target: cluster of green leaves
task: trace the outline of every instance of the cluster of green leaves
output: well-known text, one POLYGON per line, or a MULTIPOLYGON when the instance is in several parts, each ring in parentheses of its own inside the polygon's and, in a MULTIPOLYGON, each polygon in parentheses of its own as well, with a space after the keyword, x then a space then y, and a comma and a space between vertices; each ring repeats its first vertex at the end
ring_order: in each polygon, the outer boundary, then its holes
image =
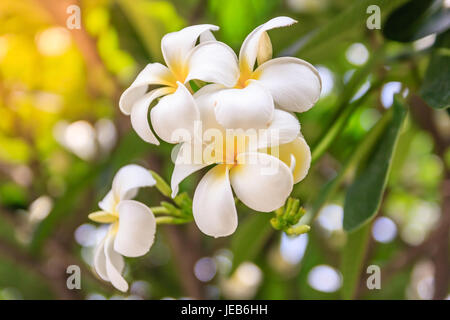
POLYGON ((304 208, 300 207, 300 199, 289 198, 284 206, 280 208, 275 211, 275 217, 270 220, 271 225, 277 230, 281 230, 285 232, 289 235, 299 235, 307 232, 310 230, 310 226, 306 225, 297 225, 306 212, 304 208))
MULTIPOLYGON (((156 219, 157 223, 161 224, 165 223, 170 224, 181 224, 189 222, 193 220, 192 207, 192 200, 189 195, 185 191, 176 196, 173 200, 174 204, 166 201, 160 201, 161 207, 156 207, 152 208, 153 213, 158 215, 161 214, 167 215, 165 216, 159 217, 156 219)), ((170 198, 172 193, 171 189, 165 180, 159 175, 156 172, 152 171, 150 172, 156 181, 156 187, 165 197, 170 198)))

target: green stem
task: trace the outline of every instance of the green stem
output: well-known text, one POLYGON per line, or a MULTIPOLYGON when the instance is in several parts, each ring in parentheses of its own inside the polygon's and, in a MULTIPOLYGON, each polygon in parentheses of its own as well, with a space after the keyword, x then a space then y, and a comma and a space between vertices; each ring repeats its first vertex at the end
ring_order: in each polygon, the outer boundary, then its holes
POLYGON ((354 111, 361 105, 370 94, 374 90, 380 86, 381 82, 378 82, 373 84, 369 90, 361 97, 357 100, 352 103, 348 104, 345 109, 343 109, 340 115, 330 128, 322 137, 319 141, 314 148, 312 152, 312 164, 316 163, 327 150, 344 129, 354 111))
POLYGON ((309 232, 310 228, 310 226, 306 225, 301 225, 297 226, 291 227, 285 231, 287 235, 295 235, 297 236, 302 234, 305 233, 309 232))
POLYGON ((377 89, 383 81, 379 80, 372 84, 368 91, 361 97, 354 102, 350 102, 352 98, 374 68, 384 57, 384 48, 381 47, 373 53, 369 61, 360 69, 356 71, 347 84, 335 108, 335 115, 331 117, 332 121, 326 128, 329 128, 321 137, 314 147, 312 153, 312 165, 323 155, 338 136, 342 132, 354 111, 361 105, 373 90, 377 89))
POLYGON ((164 224, 181 224, 190 222, 192 220, 177 218, 168 216, 165 216, 161 217, 157 217, 156 220, 157 225, 164 224))
POLYGON ((161 214, 170 214, 170 211, 165 208, 166 207, 159 206, 157 207, 152 207, 150 208, 152 212, 156 215, 161 214))
POLYGON ((313 204, 309 218, 305 223, 308 223, 314 219, 323 205, 328 199, 335 192, 350 168, 363 161, 368 157, 371 151, 385 130, 389 122, 392 118, 393 113, 392 108, 383 114, 382 118, 375 125, 359 143, 350 157, 333 180, 327 183, 323 189, 319 192, 319 196, 313 204))
POLYGON ((155 180, 156 180, 156 187, 163 195, 167 197, 171 197, 171 189, 164 179, 155 172, 152 170, 150 170, 150 172, 155 180))

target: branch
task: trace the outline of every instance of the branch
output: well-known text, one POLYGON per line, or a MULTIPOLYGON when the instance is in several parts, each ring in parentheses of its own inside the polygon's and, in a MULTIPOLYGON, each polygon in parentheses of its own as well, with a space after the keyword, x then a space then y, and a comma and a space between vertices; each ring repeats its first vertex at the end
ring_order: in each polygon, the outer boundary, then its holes
POLYGON ((204 299, 204 293, 203 286, 195 276, 193 272, 196 261, 201 257, 198 251, 199 246, 192 241, 183 230, 182 231, 179 227, 167 225, 165 229, 168 239, 174 253, 175 263, 179 270, 179 278, 182 286, 187 295, 195 299, 204 299))
MULTIPOLYGON (((443 299, 447 296, 450 279, 449 243, 450 229, 450 172, 448 166, 444 165, 445 171, 444 178, 441 185, 441 217, 438 226, 433 235, 425 245, 425 249, 429 250, 435 267, 435 290, 433 299, 443 299)), ((419 96, 412 94, 409 100, 412 115, 415 120, 422 128, 430 133, 434 141, 434 149, 436 154, 442 159, 445 165, 445 153, 450 145, 450 139, 442 135, 435 123, 433 116, 433 111, 419 96)))

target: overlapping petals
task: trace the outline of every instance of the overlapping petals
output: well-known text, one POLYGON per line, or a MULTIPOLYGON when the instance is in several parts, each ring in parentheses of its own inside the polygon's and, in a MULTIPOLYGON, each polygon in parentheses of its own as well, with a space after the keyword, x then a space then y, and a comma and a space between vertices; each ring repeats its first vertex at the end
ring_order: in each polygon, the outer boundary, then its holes
POLYGON ((215 237, 227 236, 233 233, 237 226, 237 214, 232 189, 235 194, 246 206, 257 211, 268 212, 275 210, 283 205, 293 189, 293 175, 289 167, 283 162, 274 156, 264 153, 254 152, 256 153, 242 153, 238 155, 236 165, 219 164, 210 169, 200 181, 194 193, 193 206, 193 212, 195 221, 200 230, 206 234, 215 237))
MULTIPOLYGON (((200 57, 190 59, 190 53, 195 46, 197 40, 209 42, 216 42, 211 32, 219 29, 215 25, 203 24, 185 28, 177 32, 170 33, 164 36, 161 42, 161 48, 167 67, 159 63, 148 64, 139 74, 130 87, 126 89, 120 98, 119 107, 124 114, 131 115, 132 126, 137 133, 144 141, 155 144, 160 144, 149 125, 148 120, 148 111, 151 104, 159 98, 163 97, 178 96, 171 99, 162 99, 154 105, 159 109, 157 113, 159 118, 151 122, 154 127, 162 121, 164 124, 155 129, 157 135, 166 142, 175 143, 171 139, 174 127, 178 128, 177 124, 173 124, 170 128, 166 128, 160 136, 161 128, 186 114, 177 115, 177 111, 192 111, 192 104, 185 94, 180 97, 180 91, 189 91, 185 86, 190 79, 197 79, 207 81, 211 80, 210 71, 219 74, 221 67, 216 63, 209 66, 201 63, 200 57), (161 87, 148 92, 149 86, 159 86, 161 87), (163 108, 170 108, 167 110, 160 110, 163 108)), ((187 120, 192 121, 197 119, 195 110, 187 120)), ((186 121, 179 124, 181 126, 186 126, 186 121)))
POLYGON ((123 200, 118 204, 117 209, 120 221, 114 244, 114 250, 123 255, 129 257, 136 257, 144 255, 149 251, 154 239, 156 227, 156 220, 150 209, 142 203, 132 200, 123 200))
POLYGON ((309 170, 311 162, 311 152, 309 147, 305 140, 302 136, 298 136, 297 138, 290 142, 279 146, 279 157, 284 163, 290 167, 293 173, 294 183, 298 183, 305 178, 309 170))
POLYGON ((154 100, 162 96, 175 92, 175 90, 171 87, 163 87, 151 91, 145 94, 135 102, 131 111, 131 123, 133 128, 140 137, 145 141, 154 144, 160 144, 157 138, 151 129, 148 120, 148 113, 150 105, 154 100))
POLYGON ((244 129, 255 128, 262 128, 268 125, 272 118, 274 110, 274 104, 271 96, 268 91, 263 88, 257 81, 252 81, 249 85, 242 89, 237 88, 218 91, 214 100, 216 118, 219 123, 226 128, 240 128, 244 129))
POLYGON ((297 22, 297 21, 291 18, 287 17, 281 16, 272 19, 256 28, 247 36, 242 45, 239 54, 239 63, 241 72, 245 73, 248 72, 252 72, 257 58, 259 54, 261 57, 266 56, 266 58, 269 56, 267 51, 271 50, 272 47, 270 43, 270 39, 267 34, 267 31, 277 28, 289 26, 297 22), (261 50, 266 50, 262 52, 261 50))
MULTIPOLYGON (((179 82, 184 82, 185 78, 189 72, 188 68, 188 57, 190 52, 194 47, 201 34, 209 32, 210 30, 217 31, 219 27, 209 24, 204 24, 200 25, 196 25, 187 27, 179 31, 166 34, 161 41, 161 48, 164 59, 167 65, 179 82)), ((208 40, 212 40, 210 37, 211 33, 208 33, 208 40)))
POLYGON ((320 95, 321 89, 321 81, 317 70, 311 65, 305 61, 297 58, 287 57, 283 57, 270 60, 259 66, 254 72, 252 77, 258 81, 264 88, 270 92, 277 107, 288 111, 299 112, 304 112, 310 109, 317 101, 320 95))
POLYGON ((187 89, 180 82, 178 88, 175 93, 163 97, 155 107, 151 111, 151 119, 154 130, 164 141, 171 143, 176 143, 188 140, 190 140, 194 133, 195 120, 200 120, 200 115, 194 99, 187 89), (189 134, 189 136, 184 135, 189 134))
POLYGON ((237 213, 230 183, 229 170, 225 165, 218 165, 206 173, 199 183, 196 189, 193 200, 193 212, 195 221, 200 230, 206 234, 215 237, 220 237, 227 236, 233 233, 237 226, 237 213))
MULTIPOLYGON (((294 184, 304 179, 309 169, 311 158, 310 149, 300 131, 300 123, 294 113, 307 111, 318 101, 321 89, 321 80, 317 71, 312 65, 300 59, 291 57, 272 58, 272 46, 268 30, 293 25, 296 21, 287 17, 277 17, 254 29, 243 42, 238 56, 226 44, 216 41, 211 31, 219 30, 217 26, 206 24, 193 26, 165 35, 160 44, 166 66, 156 63, 148 64, 121 97, 119 105, 122 112, 131 116, 132 127, 144 141, 159 145, 158 138, 176 145, 175 166, 171 179, 172 197, 177 195, 180 183, 191 174, 204 169, 205 173, 195 190, 192 209, 195 222, 201 231, 213 237, 228 236, 236 230, 238 223, 235 196, 251 209, 263 212, 270 212, 282 206, 291 193, 294 184)), ((138 188, 156 184, 151 175, 145 168, 135 166, 118 172, 113 182, 112 189, 99 204, 101 211, 90 214, 93 220, 111 225, 108 235, 96 251, 95 266, 99 276, 125 291, 128 285, 121 275, 124 267, 123 256, 136 257, 148 252, 155 234, 156 220, 148 206, 130 199, 136 195, 138 188)))
POLYGON ((191 144, 185 143, 180 148, 176 158, 171 184, 173 197, 177 195, 179 183, 191 174, 210 165, 215 164, 204 176, 200 181, 195 191, 193 201, 193 212, 195 221, 200 230, 206 234, 215 237, 227 236, 233 233, 237 226, 237 215, 233 193, 248 207, 257 211, 268 212, 275 210, 283 205, 290 194, 294 183, 299 181, 309 168, 310 157, 304 156, 308 153, 301 148, 301 144, 297 140, 305 141, 300 136, 300 125, 296 117, 287 111, 275 110, 271 121, 258 131, 235 129, 226 129, 212 119, 211 113, 215 110, 211 96, 224 88, 217 85, 213 87, 205 87, 196 93, 196 99, 202 118, 207 124, 204 128, 206 133, 213 128, 220 135, 220 139, 207 139, 201 150, 204 155, 213 149, 216 157, 210 158, 202 158, 203 162, 199 162, 193 156, 195 152, 191 144), (292 158, 296 159, 293 163, 284 161, 292 158))
POLYGON ((229 47, 217 41, 203 44, 193 49, 191 56, 194 61, 202 61, 206 66, 214 65, 223 67, 220 71, 210 76, 209 81, 224 85, 227 89, 218 91, 215 99, 216 117, 218 122, 226 128, 249 128, 251 123, 256 128, 262 127, 270 122, 274 107, 295 112, 304 112, 311 108, 319 98, 321 89, 321 82, 318 72, 312 65, 298 58, 287 57, 272 59, 272 46, 267 31, 272 29, 291 25, 297 21, 287 17, 277 17, 258 27, 248 35, 240 49, 239 60, 229 47), (230 85, 231 79, 235 79, 234 83, 230 85), (259 66, 254 69, 257 61, 259 66))
POLYGON ((232 49, 222 42, 214 41, 208 41, 198 45, 189 58, 189 69, 190 71, 186 80, 201 79, 206 82, 217 83, 230 87, 234 86, 239 76, 238 62, 236 55, 232 49))
POLYGON ((297 137, 300 132, 300 124, 296 116, 288 112, 281 110, 275 109, 273 117, 270 123, 265 130, 261 130, 258 139, 258 148, 263 148, 273 146, 279 146, 293 141, 295 137, 297 137))
POLYGON ((113 286, 124 292, 128 290, 128 285, 122 275, 124 264, 123 256, 132 257, 142 256, 148 252, 153 243, 156 229, 156 220, 151 210, 146 205, 134 200, 129 200, 137 194, 139 188, 143 187, 154 186, 156 182, 149 171, 142 167, 137 165, 129 165, 120 169, 114 177, 111 190, 99 204, 100 208, 104 211, 98 211, 90 214, 89 218, 94 221, 101 223, 106 223, 110 224, 109 230, 107 235, 96 248, 94 259, 94 267, 98 274, 103 280, 111 282, 113 286))
POLYGON ((154 186, 156 182, 148 170, 140 166, 132 164, 122 167, 116 174, 113 180, 112 185, 112 189, 117 205, 119 201, 133 198, 136 194, 139 188, 143 187, 147 187, 154 186))
POLYGON ((270 155, 262 153, 244 153, 239 155, 237 161, 238 165, 231 170, 231 183, 235 192, 237 197, 247 206, 257 211, 265 212, 269 212, 277 209, 283 205, 293 189, 293 177, 289 167, 278 159, 270 155))

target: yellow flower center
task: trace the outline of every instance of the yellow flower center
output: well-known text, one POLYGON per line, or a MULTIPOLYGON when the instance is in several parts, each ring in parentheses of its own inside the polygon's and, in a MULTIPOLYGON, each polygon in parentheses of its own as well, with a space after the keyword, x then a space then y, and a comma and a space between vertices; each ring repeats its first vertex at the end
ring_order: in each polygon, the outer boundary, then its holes
POLYGON ((245 63, 241 63, 240 66, 240 75, 238 80, 235 86, 235 88, 243 89, 244 88, 248 85, 250 79, 252 79, 252 70, 248 68, 247 64, 245 63))
POLYGON ((170 69, 175 79, 175 81, 172 85, 176 88, 177 86, 176 81, 178 81, 182 83, 184 83, 189 73, 189 69, 187 65, 184 63, 180 61, 175 61, 177 62, 170 64, 170 69))
POLYGON ((224 164, 230 166, 234 166, 238 165, 238 155, 248 151, 251 140, 250 136, 243 134, 226 134, 225 139, 216 137, 209 147, 211 152, 206 156, 206 161, 212 163, 217 163, 224 164))

